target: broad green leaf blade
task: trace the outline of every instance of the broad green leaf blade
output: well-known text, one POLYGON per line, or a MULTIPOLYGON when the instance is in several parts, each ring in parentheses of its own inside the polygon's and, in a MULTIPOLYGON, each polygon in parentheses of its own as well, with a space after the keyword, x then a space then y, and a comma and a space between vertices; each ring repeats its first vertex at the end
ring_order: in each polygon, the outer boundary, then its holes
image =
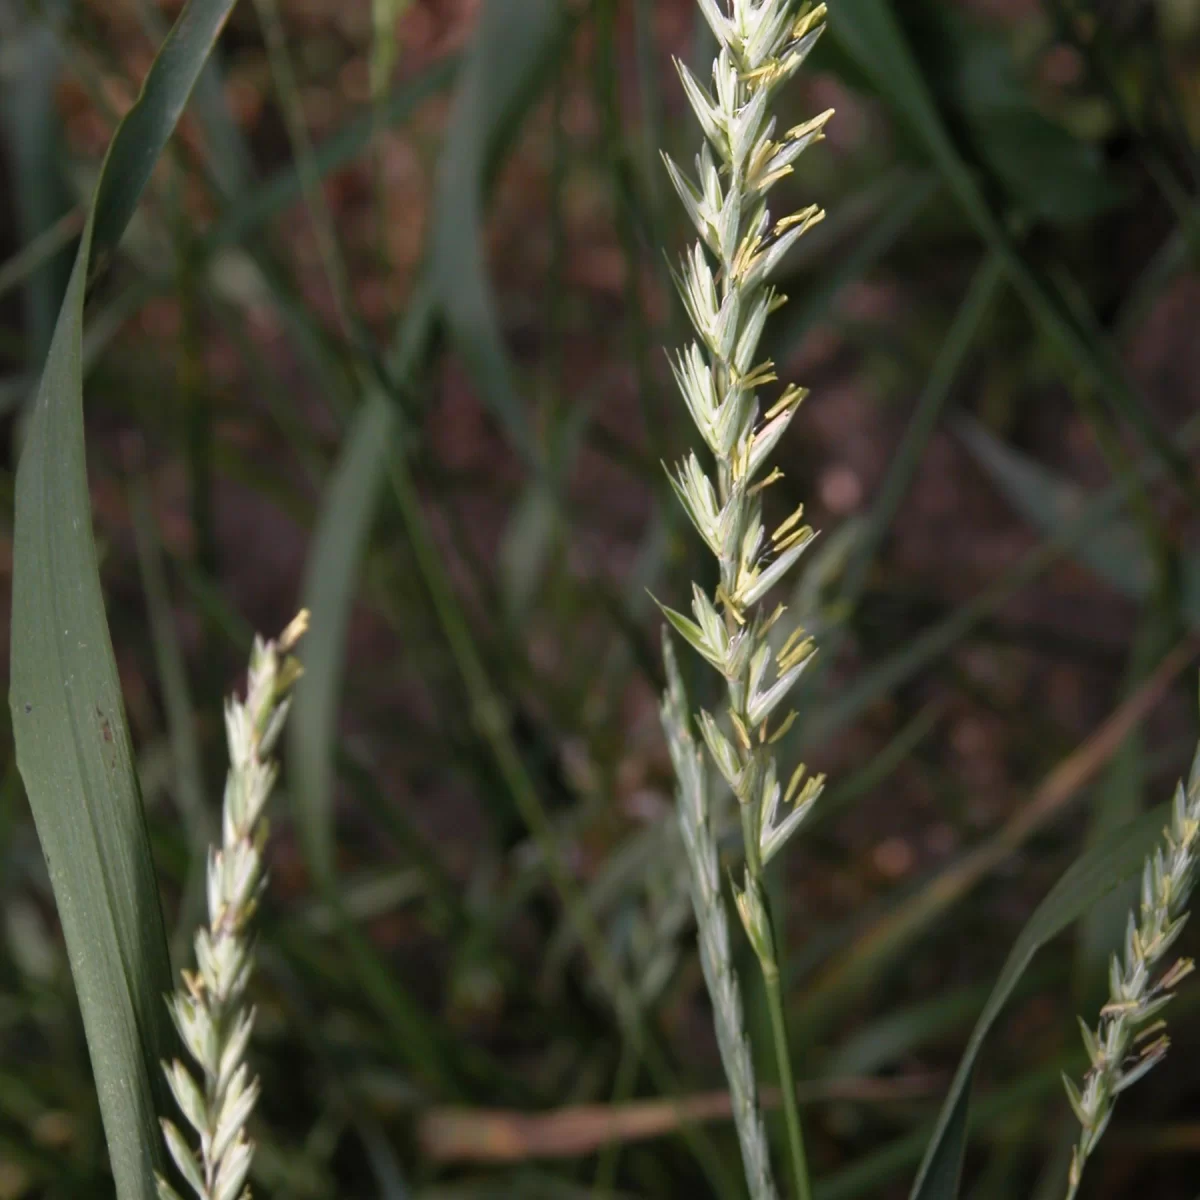
POLYGON ((958 1173, 964 1153, 970 1102, 970 1085, 977 1058, 990 1029, 1039 949, 1090 909, 1101 898, 1140 869, 1146 855, 1158 841, 1169 813, 1165 804, 1103 840, 1070 867, 1034 913, 1018 937, 974 1029, 947 1096, 910 1195, 910 1200, 954 1200, 958 1192, 958 1173))
POLYGON ((311 612, 311 627, 305 645, 305 686, 296 692, 288 727, 289 764, 297 823, 313 873, 326 885, 333 877, 333 824, 334 756, 337 733, 336 717, 344 667, 346 633, 363 555, 378 502, 388 451, 395 433, 395 414, 390 403, 376 394, 361 405, 324 494, 308 560, 303 590, 305 607, 311 612))
POLYGON ((172 986, 161 910, 99 577, 87 479, 82 401, 83 311, 94 228, 98 245, 110 250, 119 238, 233 1, 191 0, 151 69, 140 97, 118 129, 109 150, 54 333, 17 475, 14 542, 11 705, 17 759, 50 873, 83 1017, 119 1200, 154 1200, 154 1169, 164 1162, 157 1114, 167 1108, 159 1061, 173 1044, 163 996, 172 986))
POLYGON ((84 249, 77 259, 49 354, 17 478, 13 589, 11 706, 17 757, 51 878, 85 1026, 119 1197, 150 1200, 155 1194, 152 1170, 161 1160, 157 1114, 163 1099, 158 1061, 171 1043, 168 1016, 162 997, 172 984, 161 911, 98 574, 85 467, 81 380, 82 311, 88 259, 84 249))

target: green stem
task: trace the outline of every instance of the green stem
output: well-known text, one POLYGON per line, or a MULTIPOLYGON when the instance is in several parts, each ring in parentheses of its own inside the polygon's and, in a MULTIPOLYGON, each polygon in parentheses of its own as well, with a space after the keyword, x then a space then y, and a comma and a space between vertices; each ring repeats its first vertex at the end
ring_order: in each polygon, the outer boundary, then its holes
MULTIPOLYGON (((811 1200, 811 1190, 802 1128, 796 1099, 786 1021, 784 1012, 780 974, 777 962, 760 960, 769 1009, 787 1132, 790 1158, 795 1182, 797 1200, 811 1200)), ((773 946, 775 942, 775 923, 771 913, 770 903, 764 891, 763 897, 773 946)))

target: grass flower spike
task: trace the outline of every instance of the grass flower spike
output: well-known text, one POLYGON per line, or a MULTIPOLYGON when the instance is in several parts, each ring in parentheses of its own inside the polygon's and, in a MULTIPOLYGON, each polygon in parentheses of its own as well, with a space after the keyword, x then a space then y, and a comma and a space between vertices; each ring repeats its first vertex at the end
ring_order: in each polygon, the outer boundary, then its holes
POLYGON ((772 1176, 767 1138, 758 1105, 752 1055, 733 958, 725 905, 721 893, 719 858, 707 806, 707 775, 703 758, 691 733, 687 701, 670 640, 664 630, 663 649, 668 685, 662 704, 661 716, 677 781, 677 814, 689 867, 690 892, 697 923, 700 964, 712 1002, 719 1053, 729 1085, 733 1114, 752 1200, 775 1200, 778 1194, 772 1176))
POLYGON ((1175 794, 1170 824, 1165 830, 1163 843, 1145 863, 1138 914, 1130 911, 1123 960, 1114 954, 1110 966, 1110 997, 1094 1030, 1079 1021, 1091 1065, 1081 1089, 1064 1076, 1068 1097, 1083 1129, 1071 1160, 1067 1196, 1071 1200, 1077 1194, 1085 1164, 1110 1122, 1118 1094, 1140 1079, 1164 1057, 1170 1043, 1157 1016, 1170 1000, 1176 985, 1194 969, 1191 959, 1178 960, 1157 978, 1154 974, 1183 929, 1200 859, 1200 750, 1196 751, 1186 788, 1180 783, 1175 794))
MULTIPOLYGON (((201 1080, 179 1059, 163 1067, 181 1113, 200 1139, 196 1150, 169 1119, 162 1122, 167 1147, 185 1181, 200 1200, 242 1200, 250 1195, 244 1186, 254 1150, 244 1130, 258 1095, 258 1085, 244 1060, 255 1014, 244 1006, 244 994, 252 967, 252 949, 247 930, 264 883, 262 853, 267 827, 263 814, 279 770, 271 755, 287 715, 290 689, 302 671, 290 652, 307 627, 308 613, 302 611, 275 642, 256 638, 250 661, 246 701, 227 700, 225 718, 230 764, 224 792, 221 846, 210 852, 207 875, 208 926, 200 929, 195 940, 197 971, 182 971, 183 985, 168 1002, 182 1040, 200 1070, 201 1080)), ((159 1176, 159 1200, 181 1200, 174 1188, 159 1176)))
POLYGON ((737 798, 741 815, 746 864, 743 885, 735 891, 736 905, 761 967, 770 1004, 797 1197, 806 1200, 810 1193, 801 1132, 792 1087, 773 925, 761 879, 763 868, 795 832, 821 791, 822 778, 806 778, 804 764, 796 766, 785 788, 773 749, 794 718, 785 701, 813 655, 813 641, 795 628, 774 652, 768 636, 784 616, 782 606, 769 613, 762 603, 816 536, 798 507, 768 535, 763 516, 763 492, 782 475, 768 460, 804 398, 805 391, 790 384, 764 414, 760 412, 758 389, 777 381, 773 362, 760 358, 758 346, 766 319, 785 299, 770 285, 771 274, 797 240, 824 216, 815 205, 774 220, 766 204, 771 187, 791 172, 801 151, 821 137, 829 112, 780 133, 769 110, 775 93, 799 68, 822 32, 826 6, 781 0, 698 0, 719 46, 708 88, 682 64, 677 64, 684 90, 705 135, 693 179, 665 155, 667 171, 700 237, 685 255, 675 279, 697 337, 671 363, 684 401, 716 465, 711 475, 693 452, 670 475, 675 494, 719 565, 719 583, 713 596, 693 584, 692 617, 664 608, 672 627, 727 679, 728 721, 703 711, 698 724, 713 761, 737 798))

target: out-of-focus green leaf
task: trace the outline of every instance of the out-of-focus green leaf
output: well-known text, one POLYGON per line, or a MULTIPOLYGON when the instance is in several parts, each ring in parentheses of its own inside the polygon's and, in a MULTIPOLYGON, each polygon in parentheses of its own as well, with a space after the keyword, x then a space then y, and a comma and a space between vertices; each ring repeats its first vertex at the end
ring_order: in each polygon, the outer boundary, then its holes
POLYGON ((461 70, 459 86, 439 167, 428 273, 450 334, 481 396, 517 450, 530 463, 537 462, 528 416, 517 390, 503 338, 486 269, 483 232, 486 187, 503 146, 551 68, 561 61, 561 51, 572 24, 559 0, 489 0, 483 6, 470 50, 461 70))
POLYGON ((568 480, 585 432, 590 413, 587 404, 577 403, 559 417, 559 429, 553 431, 546 464, 550 482, 538 477, 530 481, 507 523, 499 551, 499 572, 506 617, 517 624, 535 596, 547 563, 563 536, 562 505, 555 491, 568 480))
POLYGON ((980 1011, 987 998, 987 988, 973 985, 943 994, 936 994, 915 1004, 889 1012, 854 1033, 834 1051, 823 1065, 824 1073, 831 1077, 845 1077, 874 1074, 928 1044, 941 1042, 958 1026, 965 1027, 980 1011))
MULTIPOLYGON (((48 28, 30 26, 16 33, 12 41, 21 40, 20 54, 11 77, 1 80, 0 99, 12 173, 11 187, 21 243, 28 244, 51 229, 70 207, 70 196, 62 174, 62 134, 56 100, 61 55, 55 34, 48 28)), ((25 304, 29 351, 25 360, 33 371, 40 370, 53 333, 55 319, 69 277, 70 259, 61 245, 25 277, 25 304)))
MULTIPOLYGON (((964 416, 958 424, 958 432, 965 445, 1008 500, 1031 525, 1049 535, 1057 537, 1091 506, 1095 498, 1079 485, 1061 477, 1001 442, 984 426, 964 416)), ((1155 581, 1155 564, 1138 529, 1131 519, 1117 517, 1072 542, 1071 555, 1119 593, 1140 602, 1148 599, 1155 581)), ((1191 626, 1200 626, 1200 560, 1190 556, 1181 562, 1180 609, 1191 626)))
MULTIPOLYGON (((426 278, 401 327, 387 365, 390 377, 402 389, 425 351, 434 315, 441 312, 460 346, 475 346, 479 385, 510 434, 528 449, 529 434, 523 409, 511 386, 507 360, 496 325, 483 263, 482 226, 486 184, 504 146, 566 30, 565 18, 553 0, 537 0, 530 6, 510 0, 489 0, 482 13, 473 48, 459 71, 460 85, 440 167, 438 215, 426 278)), ((356 416, 355 431, 342 447, 329 492, 324 498, 318 532, 307 573, 306 602, 314 614, 314 635, 325 611, 331 645, 328 653, 308 645, 308 678, 289 731, 291 751, 301 765, 296 775, 302 779, 301 815, 314 871, 328 873, 332 802, 333 715, 341 679, 343 637, 366 533, 374 519, 378 491, 367 483, 381 477, 390 456, 401 452, 393 438, 372 436, 369 429, 384 419, 367 411, 376 401, 368 401, 356 416)), ((441 73, 427 82, 430 90, 447 82, 441 73)))
POLYGON ((1021 256, 967 161, 954 142, 890 0, 841 0, 830 9, 830 30, 918 140, 943 177, 967 218, 993 250, 1037 325, 1086 385, 1093 388, 1169 469, 1179 490, 1195 503, 1200 504, 1200 487, 1194 472, 1132 388, 1112 347, 1097 337, 1092 323, 1082 326, 1043 271, 1021 256))
MULTIPOLYGON (((860 1197, 878 1196, 882 1186, 919 1161, 927 1132, 918 1128, 914 1133, 902 1135, 877 1150, 868 1152, 835 1174, 818 1181, 814 1189, 814 1200, 856 1200, 860 1197)), ((987 1128, 1007 1119, 1015 1112, 1027 1110, 1033 1104, 1044 1104, 1047 1098, 1061 1089, 1060 1071, 1053 1067, 1027 1073, 1011 1084, 981 1099, 971 1110, 970 1129, 987 1128)))
POLYGON ((192 0, 180 15, 159 52, 137 100, 122 121, 107 152, 93 204, 91 252, 93 259, 112 250, 121 238, 160 155, 185 108, 199 74, 236 0, 200 2, 192 0))
MULTIPOLYGON (((1008 500, 1029 523, 1046 534, 1055 535, 1074 522, 1087 507, 1091 498, 1081 487, 1057 475, 1000 441, 989 429, 965 415, 957 422, 957 431, 963 443, 1008 500)), ((1071 554, 1120 593, 1138 599, 1145 599, 1154 580, 1154 567, 1140 534, 1131 521, 1117 517, 1072 543, 1071 554)))
MULTIPOLYGON (((335 171, 364 151, 380 127, 396 124, 406 119, 427 99, 448 87, 455 77, 460 64, 457 56, 447 56, 434 63, 413 79, 402 82, 372 110, 358 115, 314 148, 311 165, 322 177, 335 171)), ((261 227, 271 217, 302 198, 304 185, 299 165, 292 162, 265 181, 231 202, 226 210, 202 238, 202 247, 210 252, 240 242, 261 227)))
POLYGON ((337 710, 344 667, 346 633, 360 566, 384 478, 385 450, 393 440, 396 420, 394 409, 384 398, 373 394, 361 407, 328 483, 312 539, 303 588, 304 603, 312 615, 305 647, 305 687, 296 692, 287 731, 292 798, 295 804, 297 824, 313 873, 326 882, 333 875, 334 820, 333 815, 334 754, 337 738, 337 710))
POLYGON ((895 963, 921 933, 953 909, 992 872, 1076 799, 1081 789, 1103 768, 1195 653, 1185 639, 1164 656, 1144 683, 1074 752, 1050 771, 1025 803, 1008 817, 1001 827, 956 860, 925 879, 921 884, 890 904, 855 937, 853 943, 823 966, 818 976, 806 986, 799 1015, 810 1027, 810 1037, 850 994, 861 990, 890 964, 895 963))
POLYGON ((118 241, 234 1, 190 0, 152 66, 140 96, 119 127, 110 146, 50 347, 17 477, 13 587, 11 707, 18 761, 50 873, 81 1007, 119 1200, 150 1200, 157 1194, 152 1170, 163 1161, 158 1115, 166 1094, 158 1062, 171 1048, 170 1022, 161 996, 172 986, 164 927, 100 584, 86 472, 82 385, 83 308, 92 250, 110 251, 118 241))
MULTIPOLYGON (((390 401, 372 392, 357 411, 322 499, 304 584, 304 602, 311 612, 311 628, 305 651, 306 686, 297 693, 287 735, 297 822, 311 871, 337 920, 338 932, 363 993, 394 1032, 399 1055, 445 1091, 454 1092, 455 1056, 398 978, 389 973, 373 944, 359 931, 344 908, 337 886, 334 857, 334 768, 338 734, 336 718, 345 665, 345 639, 362 560, 376 513, 385 471, 396 454, 399 413, 390 401)), ((430 325, 430 309, 424 291, 413 302, 406 331, 390 369, 398 379, 410 374, 423 352, 430 325)))
POLYGON ((1100 149, 1076 137, 1041 112, 1021 76, 1003 32, 982 24, 966 12, 929 0, 910 1, 897 10, 914 53, 943 110, 953 119, 963 152, 990 172, 1022 214, 1057 224, 1087 221, 1110 209, 1122 193, 1108 176, 1100 149))
POLYGON ((1159 839, 1168 814, 1165 804, 1105 839, 1078 859, 1066 872, 1031 917, 1017 939, 973 1031, 946 1098, 912 1190, 909 1200, 954 1200, 958 1193, 958 1176, 966 1143, 972 1074, 985 1038, 1038 950, 1074 922, 1116 886, 1139 870, 1145 857, 1159 839))

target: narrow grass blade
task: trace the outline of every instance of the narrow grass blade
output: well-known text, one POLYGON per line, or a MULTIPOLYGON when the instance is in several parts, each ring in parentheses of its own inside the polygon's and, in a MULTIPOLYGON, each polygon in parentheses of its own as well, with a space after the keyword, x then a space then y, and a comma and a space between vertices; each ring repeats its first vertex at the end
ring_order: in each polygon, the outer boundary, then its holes
POLYGON ((66 212, 59 219, 36 235, 0 266, 0 297, 4 296, 10 289, 28 280, 49 263, 62 251, 69 246, 82 230, 84 218, 82 211, 77 208, 66 212))
POLYGON ((955 1163, 961 1163, 966 1139, 972 1077, 978 1055, 990 1029, 1038 950, 1090 909, 1112 889, 1141 869, 1145 855, 1160 840, 1164 823, 1168 818, 1168 805, 1163 805, 1102 841, 1073 864, 1039 906, 1018 937, 977 1022, 948 1093, 910 1195, 910 1200, 954 1200, 958 1193, 955 1163))
POLYGON ((192 90, 236 0, 191 0, 176 22, 153 63, 136 102, 120 124, 107 153, 93 204, 92 255, 98 257, 114 248, 126 228, 159 157, 186 106, 192 90))
MULTIPOLYGON (((365 151, 373 135, 381 127, 400 123, 412 115, 424 101, 446 89, 454 79, 460 63, 456 56, 446 56, 412 79, 404 81, 372 111, 356 116, 314 148, 311 166, 322 178, 343 166, 365 151)), ((202 247, 209 252, 241 242, 263 226, 269 219, 303 198, 304 182, 299 164, 291 163, 234 201, 202 237, 202 247)))
POLYGON ((50 872, 87 1035, 119 1200, 151 1200, 156 1194, 153 1169, 163 1164, 157 1115, 165 1095, 158 1064, 173 1042, 162 996, 172 988, 165 933, 98 571, 86 470, 82 398, 83 310, 92 249, 111 250, 119 239, 234 0, 191 0, 149 71, 142 93, 113 137, 56 326, 17 476, 14 546, 11 706, 17 758, 50 872))
POLYGON ((830 28, 844 50, 864 72, 923 145, 972 225, 1002 262, 1007 276, 1045 336, 1109 405, 1168 467, 1177 486, 1193 503, 1200 503, 1200 488, 1188 464, 1153 419, 1127 381, 1114 351, 1077 322, 1050 280, 1022 257, 952 138, 889 0, 842 0, 830 10, 830 28))
POLYGON ((431 236, 429 274, 452 337, 483 400, 500 423, 513 446, 531 465, 538 459, 527 414, 518 392, 501 332, 484 259, 483 231, 485 191, 505 140, 510 137, 550 69, 561 60, 561 51, 572 24, 556 0, 489 0, 483 6, 471 48, 464 63, 439 170, 434 207, 435 223, 431 236))
MULTIPOLYGON (((306 686, 297 692, 287 739, 298 827, 310 868, 335 917, 338 933, 364 995, 397 1035, 397 1048, 403 1058, 444 1091, 456 1093, 454 1058, 414 999, 388 971, 372 945, 353 924, 339 896, 332 853, 337 708, 343 676, 346 631, 369 533, 377 512, 385 467, 396 452, 397 413, 388 401, 373 393, 359 409, 324 494, 304 583, 304 601, 313 616, 313 630, 306 648, 306 686)), ((429 308, 419 299, 410 318, 415 331, 398 357, 393 372, 400 378, 412 371, 413 357, 422 354, 429 308)))
MULTIPOLYGON (((928 1135, 926 1129, 917 1129, 859 1157, 856 1161, 820 1181, 815 1189, 814 1200, 852 1200, 864 1196, 880 1196, 883 1185, 920 1161, 922 1149, 928 1135)), ((1047 1070, 1035 1070, 1014 1083, 983 1098, 969 1112, 969 1131, 992 1129, 1010 1124, 1014 1113, 1027 1112, 1033 1104, 1042 1105, 1062 1087, 1058 1068, 1047 1070)))
MULTIPOLYGON (((45 245, 45 236, 63 227, 60 218, 69 209, 70 198, 62 173, 62 133, 56 94, 62 58, 55 34, 48 28, 31 25, 12 40, 22 43, 12 76, 0 79, 0 103, 12 177, 10 185, 20 239, 24 243, 45 245)), ((39 371, 53 334, 55 318, 65 290, 71 262, 60 243, 24 274, 24 303, 29 352, 26 362, 31 369, 39 371)))
MULTIPOLYGON (((1085 489, 1058 475, 1000 442, 982 425, 964 418, 958 425, 958 434, 970 452, 1015 509, 1032 525, 1055 538, 1095 501, 1085 489)), ((1137 527, 1129 520, 1117 517, 1072 545, 1073 556, 1118 593, 1141 602, 1148 599, 1155 585, 1156 566, 1137 527)), ((1200 562, 1192 555, 1181 560, 1180 605, 1184 617, 1192 628, 1200 627, 1200 562)))
MULTIPOLYGON (((1128 480, 1115 483, 1098 495, 1074 518, 1058 529, 1055 535, 1034 548, 991 585, 879 663, 860 680, 832 696, 813 715, 813 719, 797 740, 800 753, 822 744, 880 698, 943 656, 1010 598, 1050 568, 1077 543, 1087 539, 1119 517, 1129 498, 1131 485, 1128 480)), ((1191 450, 1200 435, 1200 419, 1191 418, 1179 432, 1175 444, 1180 451, 1191 450)), ((1136 477, 1146 483, 1161 477, 1162 461, 1149 455, 1137 465, 1136 477)), ((1187 561, 1188 574, 1200 575, 1187 561)), ((1200 577, 1194 594, 1200 595, 1200 577)))
POLYGON ((334 821, 333 817, 334 755, 337 739, 337 711, 344 669, 346 634, 361 563, 384 477, 387 449, 393 438, 395 419, 390 403, 374 395, 360 408, 328 484, 313 536, 303 586, 304 603, 313 617, 305 649, 305 686, 295 694, 288 730, 288 756, 297 824, 313 874, 325 885, 333 878, 334 821))
POLYGON ((833 960, 810 987, 804 1002, 804 1018, 816 1024, 823 1020, 850 991, 860 988, 905 950, 921 932, 956 904, 1033 835, 1061 813, 1087 783, 1109 762, 1131 731, 1139 725, 1184 667, 1195 657, 1195 646, 1183 642, 1165 657, 1142 687, 1126 700, 1095 733, 1045 777, 1027 804, 1016 811, 998 831, 935 876, 867 929, 844 954, 833 960))

